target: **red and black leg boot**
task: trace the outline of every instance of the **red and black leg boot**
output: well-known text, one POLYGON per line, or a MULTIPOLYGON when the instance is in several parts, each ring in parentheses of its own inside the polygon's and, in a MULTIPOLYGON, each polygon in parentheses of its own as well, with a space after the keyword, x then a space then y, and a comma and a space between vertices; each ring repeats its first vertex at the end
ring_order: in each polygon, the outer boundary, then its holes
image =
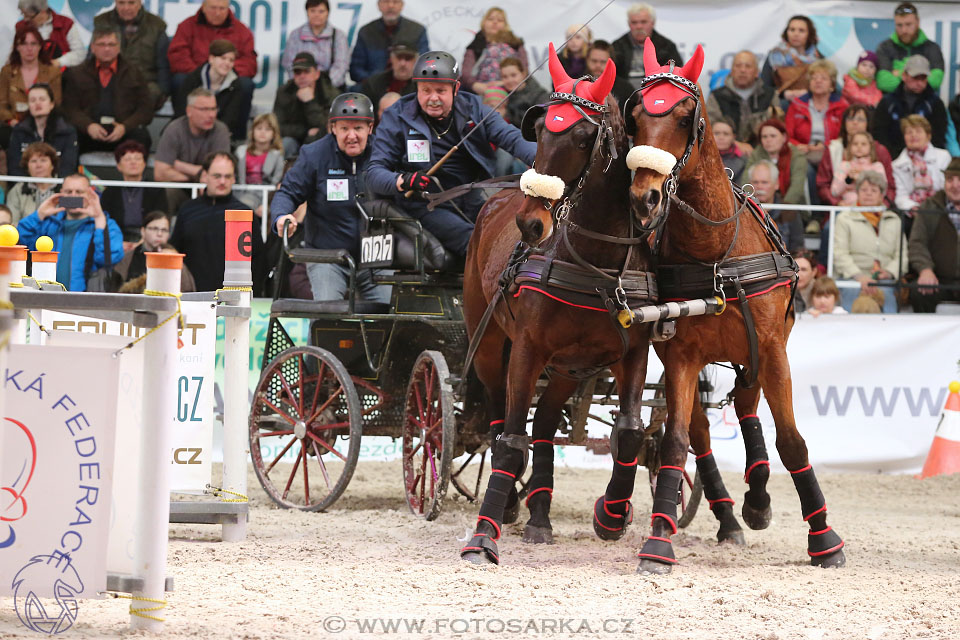
POLYGON ((749 488, 744 497, 744 503, 742 509, 742 516, 748 527, 754 530, 761 530, 768 527, 772 518, 772 510, 770 504, 770 497, 766 489, 770 466, 766 449, 760 421, 756 415, 749 415, 741 418, 740 424, 746 451, 746 463, 744 480, 748 484, 749 488))
POLYGON ((635 485, 635 479, 638 461, 637 457, 643 436, 643 425, 639 417, 621 414, 617 418, 615 427, 611 435, 611 451, 614 461, 612 474, 604 495, 595 502, 593 524, 596 535, 602 540, 613 541, 622 538, 633 519, 633 509, 630 501, 635 485))
POLYGON ((677 531, 677 508, 682 477, 682 468, 674 466, 662 466, 658 475, 651 519, 651 534, 645 542, 638 555, 640 559, 637 573, 668 574, 677 562, 670 539, 677 531))
POLYGON ((697 457, 696 462, 703 487, 704 494, 708 501, 712 512, 720 524, 717 536, 719 543, 730 541, 739 545, 744 545, 745 541, 743 531, 734 514, 734 501, 729 495, 724 485, 711 450, 697 457))
POLYGON ((554 464, 554 446, 552 440, 541 439, 533 441, 533 454, 532 458, 533 472, 527 487, 528 491, 525 503, 531 516, 525 526, 522 541, 535 544, 553 544, 552 526, 549 518, 549 514, 552 500, 554 464))
POLYGON ((491 463, 491 473, 481 507, 474 536, 461 551, 461 558, 475 564, 499 564, 499 551, 496 543, 500 539, 505 507, 507 506, 511 491, 515 491, 515 481, 522 474, 525 464, 530 438, 524 434, 499 436, 493 448, 491 463))
POLYGON ((808 552, 812 565, 828 568, 837 568, 845 566, 844 542, 836 532, 826 522, 827 509, 824 498, 811 465, 808 465, 798 470, 790 472, 800 499, 803 517, 810 527, 808 534, 808 552))

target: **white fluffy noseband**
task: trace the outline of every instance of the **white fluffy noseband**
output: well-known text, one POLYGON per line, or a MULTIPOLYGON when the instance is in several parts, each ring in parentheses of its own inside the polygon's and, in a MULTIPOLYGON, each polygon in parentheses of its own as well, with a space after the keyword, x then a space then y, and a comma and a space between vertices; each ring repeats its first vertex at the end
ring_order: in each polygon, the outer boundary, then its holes
POLYGON ((647 168, 664 175, 669 175, 672 171, 677 162, 676 157, 669 152, 659 148, 647 145, 639 145, 632 148, 627 154, 626 161, 627 165, 630 170, 635 170, 639 168, 647 168))
POLYGON ((531 168, 526 171, 521 175, 520 184, 520 188, 525 195, 533 197, 538 197, 553 200, 560 199, 563 195, 565 184, 561 178, 553 176, 541 174, 531 168))

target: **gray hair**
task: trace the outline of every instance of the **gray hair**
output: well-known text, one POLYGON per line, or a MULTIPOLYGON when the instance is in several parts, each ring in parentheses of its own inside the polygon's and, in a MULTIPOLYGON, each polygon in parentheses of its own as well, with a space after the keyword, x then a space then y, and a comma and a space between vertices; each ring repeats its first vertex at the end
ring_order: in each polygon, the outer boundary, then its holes
POLYGON ((18 4, 18 8, 24 15, 29 14, 37 14, 48 10, 48 5, 47 0, 19 0, 18 4))
POLYGON ((627 9, 627 17, 641 13, 648 13, 652 21, 656 23, 656 11, 649 3, 634 3, 627 9))
POLYGON ((872 184, 880 189, 881 193, 886 193, 888 187, 888 183, 885 175, 875 171, 867 170, 861 172, 858 176, 855 183, 856 190, 859 191, 860 186, 864 183, 868 183, 872 184))
POLYGON ((189 93, 187 97, 187 105, 190 106, 194 104, 197 98, 206 97, 215 98, 215 94, 211 91, 203 87, 198 87, 189 93))
POLYGON ((759 167, 765 167, 769 170, 771 182, 776 185, 778 184, 779 176, 779 171, 776 165, 772 161, 764 159, 759 161, 753 165, 751 167, 748 173, 750 180, 754 179, 755 170, 759 167))

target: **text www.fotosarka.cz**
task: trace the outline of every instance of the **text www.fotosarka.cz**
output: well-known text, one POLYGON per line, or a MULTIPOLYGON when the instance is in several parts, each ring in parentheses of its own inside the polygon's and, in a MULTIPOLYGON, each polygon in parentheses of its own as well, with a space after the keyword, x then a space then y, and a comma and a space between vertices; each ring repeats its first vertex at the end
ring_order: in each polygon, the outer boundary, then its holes
POLYGON ((539 635, 559 633, 578 634, 624 634, 633 633, 633 619, 623 618, 592 619, 582 618, 464 618, 346 618, 339 616, 327 616, 322 623, 323 630, 330 633, 395 634, 488 633, 498 634, 509 633, 539 635))

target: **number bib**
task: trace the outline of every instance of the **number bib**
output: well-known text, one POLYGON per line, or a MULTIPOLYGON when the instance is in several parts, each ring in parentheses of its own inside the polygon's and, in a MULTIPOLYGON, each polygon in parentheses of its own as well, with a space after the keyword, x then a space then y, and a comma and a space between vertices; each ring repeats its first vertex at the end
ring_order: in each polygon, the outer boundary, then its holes
POLYGON ((420 139, 407 140, 407 161, 410 163, 425 163, 430 162, 430 146, 428 140, 420 139))
POLYGON ((327 201, 348 201, 349 190, 348 179, 327 179, 327 201))

